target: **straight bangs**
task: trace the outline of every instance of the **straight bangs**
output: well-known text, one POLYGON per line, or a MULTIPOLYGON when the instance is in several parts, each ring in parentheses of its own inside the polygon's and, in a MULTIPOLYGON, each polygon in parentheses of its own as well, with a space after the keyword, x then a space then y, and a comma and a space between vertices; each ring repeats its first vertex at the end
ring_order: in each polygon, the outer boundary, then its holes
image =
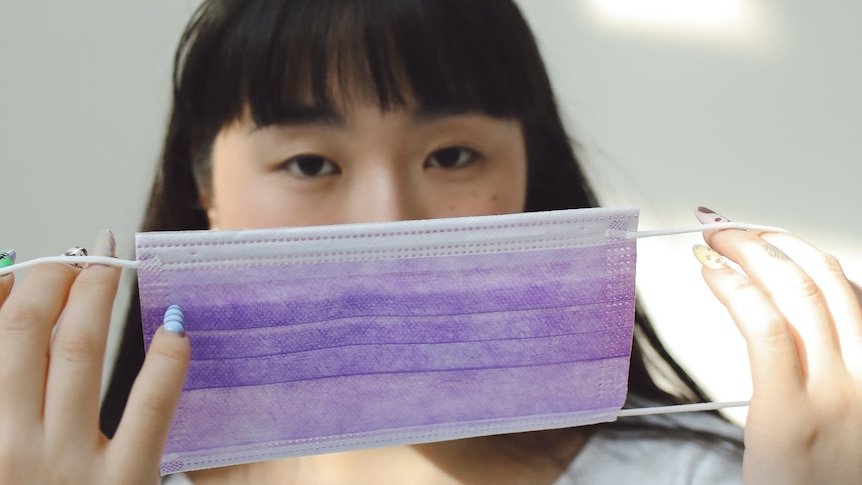
POLYGON ((537 90, 529 70, 544 68, 525 62, 537 58, 535 52, 525 52, 525 46, 535 46, 528 28, 514 4, 497 0, 382 1, 378 0, 292 0, 280 2, 244 0, 229 2, 208 2, 201 8, 187 30, 178 55, 175 83, 178 100, 185 100, 190 122, 201 131, 193 138, 210 142, 221 128, 248 113, 260 128, 299 117, 309 110, 332 109, 354 101, 375 102, 383 111, 407 107, 434 110, 475 111, 502 118, 524 118, 528 109, 536 104, 532 97, 537 90), (197 92, 183 92, 193 85, 197 92))

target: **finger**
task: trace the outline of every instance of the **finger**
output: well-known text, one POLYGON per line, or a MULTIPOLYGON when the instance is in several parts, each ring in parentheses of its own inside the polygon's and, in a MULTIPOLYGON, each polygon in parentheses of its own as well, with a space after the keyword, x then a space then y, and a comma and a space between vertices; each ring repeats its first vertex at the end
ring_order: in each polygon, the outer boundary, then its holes
POLYGON ((42 419, 44 388, 48 362, 48 354, 51 331, 65 304, 69 290, 79 270, 73 266, 62 264, 42 264, 32 269, 28 275, 8 297, 0 310, 0 398, 0 408, 5 414, 0 417, 5 423, 8 417, 15 423, 28 416, 34 419, 42 419))
POLYGON ((781 399, 793 397, 804 388, 803 368, 793 330, 768 296, 748 278, 727 266, 715 252, 704 260, 703 254, 698 254, 698 258, 704 263, 703 276, 708 286, 717 298, 727 309, 746 341, 750 361, 753 385, 756 392, 781 399))
MULTIPOLYGON (((14 284, 14 277, 12 273, 7 273, 7 274, 0 276, 0 308, 2 306, 11 291, 12 287, 14 284)), ((15 263, 16 255, 16 250, 9 248, 0 250, 0 269, 11 266, 15 263)))
POLYGON ((11 292, 12 288, 14 285, 14 275, 11 273, 1 276, 0 277, 0 309, 3 305, 11 292))
POLYGON ((12 288, 14 284, 14 275, 11 273, 0 277, 0 309, 5 302, 11 292, 12 288))
POLYGON ((862 312, 854 285, 848 281, 838 260, 833 256, 790 234, 766 233, 760 237, 786 253, 808 274, 820 290, 831 315, 844 363, 856 376, 862 376, 862 312))
POLYGON ((855 296, 860 307, 862 307, 862 286, 861 286, 857 283, 853 281, 850 281, 851 286, 853 290, 855 296))
POLYGON ((164 326, 156 332, 140 373, 133 386, 122 418, 109 450, 111 460, 122 470, 130 470, 130 474, 159 470, 160 459, 180 396, 188 369, 190 354, 190 346, 181 326, 173 331, 166 331, 164 326))
POLYGON ((705 234, 705 238, 716 251, 736 262, 749 277, 774 304, 801 337, 800 356, 807 375, 819 377, 833 374, 839 368, 843 369, 844 365, 840 358, 840 349, 832 317, 822 291, 812 279, 788 256, 778 248, 751 232, 735 230, 724 230, 705 234))
MULTIPOLYGON (((101 265, 89 265, 80 274, 71 288, 69 300, 55 332, 51 346, 51 361, 49 369, 45 400, 45 423, 50 439, 64 440, 70 437, 99 436, 92 431, 97 429, 101 378, 107 336, 113 304, 121 272, 120 268, 101 265)), ((99 240, 109 241, 109 249, 96 250, 94 254, 101 256, 114 256, 113 237, 108 230, 100 234, 99 240)))

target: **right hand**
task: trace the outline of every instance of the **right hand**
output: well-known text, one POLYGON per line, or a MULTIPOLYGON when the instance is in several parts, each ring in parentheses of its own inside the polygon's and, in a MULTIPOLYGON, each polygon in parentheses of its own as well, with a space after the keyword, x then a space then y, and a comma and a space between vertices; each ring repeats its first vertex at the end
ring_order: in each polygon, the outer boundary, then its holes
POLYGON ((11 275, 0 277, 0 485, 32 483, 47 484, 71 483, 156 485, 159 480, 159 463, 188 368, 190 350, 188 338, 160 329, 155 336, 142 369, 134 384, 115 438, 109 440, 99 431, 99 403, 102 369, 111 312, 121 269, 102 265, 89 265, 83 269, 63 264, 52 263, 36 266, 13 292, 11 275))

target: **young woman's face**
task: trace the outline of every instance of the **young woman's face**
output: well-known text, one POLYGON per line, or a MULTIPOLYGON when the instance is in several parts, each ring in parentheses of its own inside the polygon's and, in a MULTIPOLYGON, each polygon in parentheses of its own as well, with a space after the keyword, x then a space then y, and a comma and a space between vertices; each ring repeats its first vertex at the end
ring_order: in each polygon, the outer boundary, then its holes
POLYGON ((476 113, 453 114, 406 109, 384 112, 375 104, 351 106, 340 112, 310 112, 298 119, 260 129, 247 117, 222 130, 215 140, 212 153, 212 194, 206 203, 211 229, 229 229, 387 221, 523 212, 526 197, 527 171, 525 144, 518 120, 503 120, 476 113))

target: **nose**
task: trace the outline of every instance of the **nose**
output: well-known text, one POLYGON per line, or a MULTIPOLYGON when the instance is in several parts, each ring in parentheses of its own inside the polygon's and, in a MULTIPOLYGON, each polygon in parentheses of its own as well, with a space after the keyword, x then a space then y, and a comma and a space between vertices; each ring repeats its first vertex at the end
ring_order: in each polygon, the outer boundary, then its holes
POLYGON ((423 218, 421 190, 408 174, 396 168, 392 168, 393 164, 388 164, 385 168, 381 167, 367 172, 356 178, 353 182, 347 210, 349 222, 385 222, 418 219, 423 218))

